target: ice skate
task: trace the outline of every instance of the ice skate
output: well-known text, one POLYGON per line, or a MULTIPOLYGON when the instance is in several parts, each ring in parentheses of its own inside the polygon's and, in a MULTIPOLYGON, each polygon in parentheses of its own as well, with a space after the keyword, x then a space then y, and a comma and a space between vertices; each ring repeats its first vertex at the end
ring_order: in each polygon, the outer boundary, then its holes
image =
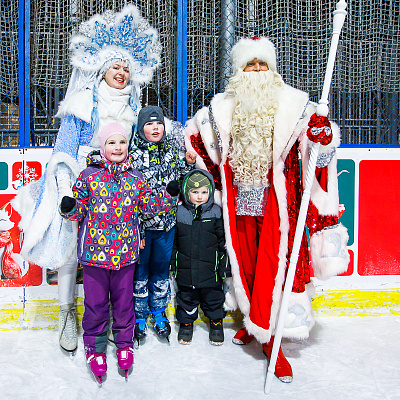
POLYGON ((155 331, 160 338, 165 338, 169 343, 169 337, 171 332, 171 328, 168 320, 165 313, 165 309, 163 306, 163 308, 156 310, 151 310, 152 317, 153 323, 153 327, 155 331))
POLYGON ((210 344, 218 346, 222 345, 224 341, 224 336, 222 319, 217 319, 219 320, 210 320, 210 324, 209 339, 210 344))
MULTIPOLYGON (((285 357, 282 350, 280 346, 277 359, 275 367, 275 376, 281 381, 285 383, 289 383, 293 381, 293 376, 292 369, 290 364, 285 357)), ((271 356, 272 350, 274 337, 272 335, 270 342, 262 344, 263 352, 266 357, 267 357, 269 361, 271 356)))
POLYGON ((124 371, 126 382, 128 379, 128 374, 129 370, 132 366, 134 359, 134 354, 133 356, 134 351, 132 347, 126 347, 121 349, 117 349, 117 355, 119 368, 123 371, 124 371))
POLYGON ((99 387, 103 386, 102 385, 103 380, 102 376, 104 376, 107 370, 106 355, 105 353, 86 353, 87 363, 90 369, 91 373, 99 387))
POLYGON ((77 330, 75 312, 75 308, 74 304, 68 304, 64 305, 59 305, 59 343, 61 348, 65 351, 71 354, 75 353, 77 346, 77 330))
POLYGON ((180 323, 180 326, 178 334, 178 342, 181 344, 187 345, 191 344, 192 340, 193 332, 193 323, 180 323))
POLYGON ((232 342, 237 345, 245 345, 250 343, 254 338, 254 336, 249 334, 246 330, 245 328, 240 328, 242 329, 238 330, 234 337, 233 336, 232 342))
POLYGON ((134 331, 134 337, 137 341, 138 345, 140 344, 140 340, 142 340, 146 338, 147 334, 147 324, 145 319, 136 319, 136 323, 134 331))

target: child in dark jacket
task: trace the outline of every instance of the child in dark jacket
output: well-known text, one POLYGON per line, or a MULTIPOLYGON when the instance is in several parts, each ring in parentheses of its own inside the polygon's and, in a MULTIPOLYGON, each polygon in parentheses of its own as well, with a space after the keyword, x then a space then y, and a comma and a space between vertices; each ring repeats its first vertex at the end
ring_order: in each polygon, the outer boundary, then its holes
POLYGON ((221 207, 213 203, 215 186, 212 176, 207 171, 199 170, 193 170, 184 177, 182 185, 182 205, 178 205, 176 230, 171 262, 171 272, 175 275, 178 287, 176 316, 180 324, 178 336, 178 342, 184 344, 191 344, 193 332, 193 323, 197 318, 199 305, 210 321, 209 342, 214 345, 221 345, 224 340, 223 327, 222 323, 225 313, 223 306, 225 299, 222 281, 225 277, 231 276, 225 248, 225 240, 221 207))
POLYGON ((117 346, 117 355, 119 367, 127 373, 133 362, 133 334, 135 323, 133 300, 133 279, 135 267, 138 258, 139 240, 139 215, 160 215, 166 212, 176 204, 176 200, 171 197, 165 189, 154 194, 140 172, 133 168, 132 160, 128 152, 128 143, 126 131, 119 123, 112 123, 105 126, 100 133, 100 151, 94 151, 87 156, 87 168, 82 171, 73 187, 74 198, 64 196, 60 205, 60 213, 66 219, 79 221, 78 246, 78 260, 83 266, 83 284, 85 296, 84 302, 85 308, 82 324, 84 331, 83 338, 87 361, 99 384, 107 370, 106 353, 110 301, 112 306, 114 339, 117 346))

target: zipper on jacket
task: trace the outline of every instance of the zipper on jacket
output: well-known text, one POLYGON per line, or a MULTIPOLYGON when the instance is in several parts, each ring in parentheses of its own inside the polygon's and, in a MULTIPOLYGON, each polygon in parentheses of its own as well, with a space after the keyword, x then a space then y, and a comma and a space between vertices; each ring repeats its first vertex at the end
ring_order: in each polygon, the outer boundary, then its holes
POLYGON ((84 229, 82 234, 81 237, 81 258, 83 254, 84 241, 85 243, 86 239, 85 237, 86 235, 86 230, 87 226, 85 225, 84 224, 84 229))
POLYGON ((218 251, 216 251, 216 259, 215 268, 215 272, 216 282, 218 282, 218 251))

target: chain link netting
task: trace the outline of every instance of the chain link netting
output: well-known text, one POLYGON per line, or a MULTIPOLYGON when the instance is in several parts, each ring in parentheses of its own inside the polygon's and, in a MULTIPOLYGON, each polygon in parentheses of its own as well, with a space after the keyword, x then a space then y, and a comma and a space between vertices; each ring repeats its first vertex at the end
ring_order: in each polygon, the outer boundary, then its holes
MULTIPOLYGON (((70 0, 61 2, 60 0, 33 0, 31 4, 32 23, 31 28, 32 45, 31 56, 33 117, 35 134, 35 145, 53 145, 60 121, 54 118, 59 103, 62 99, 66 90, 71 71, 68 48, 70 36, 78 30, 79 24, 95 14, 100 14, 107 10, 119 11, 128 2, 123 0, 70 0)), ((160 0, 156 1, 140 0, 135 3, 141 12, 158 31, 163 48, 162 59, 162 65, 155 74, 152 82, 142 92, 142 104, 156 104, 162 106, 167 116, 173 117, 175 95, 174 90, 176 58, 176 6, 174 0, 160 0)))
MULTIPOLYGON (((288 84, 310 93, 311 100, 318 101, 321 95, 332 30, 332 14, 336 6, 337 0, 316 1, 312 0, 295 1, 291 0, 228 0, 212 1, 189 0, 189 9, 194 15, 188 19, 188 91, 190 95, 188 101, 188 110, 192 115, 203 103, 207 104, 215 93, 223 90, 231 73, 229 52, 233 44, 241 37, 258 36, 268 36, 276 46, 278 70, 288 84)), ((400 135, 399 108, 400 74, 399 51, 400 21, 399 0, 348 0, 348 14, 341 34, 331 91, 331 117, 341 124, 344 143, 367 144, 398 144, 400 135)))
MULTIPOLYGON (((268 36, 276 46, 278 70, 288 84, 308 92, 313 101, 318 101, 321 94, 332 29, 332 15, 338 0, 206 0, 187 0, 187 100, 188 118, 204 105, 208 105, 214 94, 223 90, 231 73, 229 53, 236 40, 244 36, 268 36)), ((343 143, 364 144, 399 144, 400 127, 399 116, 400 69, 399 54, 400 18, 400 0, 347 0, 348 12, 341 35, 330 96, 330 116, 342 126, 343 143)), ((101 13, 108 9, 119 10, 128 2, 123 0, 31 0, 31 108, 34 145, 53 145, 59 122, 54 116, 65 93, 71 71, 69 63, 68 45, 71 34, 76 31, 80 23, 96 13, 101 13)), ((136 4, 141 12, 158 31, 163 46, 162 63, 153 80, 142 92, 142 104, 160 104, 170 118, 176 116, 176 94, 177 68, 177 22, 178 0, 137 0, 136 4)), ((0 133, 2 147, 19 145, 18 96, 18 0, 0 0, 0 22, 1 26, 0 71, 1 90, 0 133)))
POLYGON ((18 69, 18 0, 2 0, 0 3, 0 90, 1 97, 0 102, 0 147, 19 146, 19 136, 18 83, 19 76, 18 69))

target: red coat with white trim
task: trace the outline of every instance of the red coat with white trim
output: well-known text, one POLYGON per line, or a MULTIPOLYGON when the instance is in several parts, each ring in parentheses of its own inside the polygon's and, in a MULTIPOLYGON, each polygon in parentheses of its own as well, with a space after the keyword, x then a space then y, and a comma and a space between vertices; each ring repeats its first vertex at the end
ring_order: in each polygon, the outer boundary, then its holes
MULTIPOLYGON (((275 117, 273 144, 273 161, 271 187, 264 215, 269 217, 268 231, 260 239, 259 246, 263 246, 266 257, 258 257, 252 293, 248 290, 238 252, 239 248, 236 230, 235 196, 231 169, 227 158, 233 109, 233 100, 222 93, 215 96, 209 108, 204 106, 187 124, 186 135, 186 148, 198 152, 197 163, 198 167, 209 170, 213 174, 217 190, 215 198, 223 210, 227 249, 231 264, 235 298, 244 318, 245 328, 261 343, 268 342, 276 327, 286 270, 290 257, 301 198, 302 183, 300 175, 305 176, 308 163, 308 140, 306 134, 309 119, 316 109, 315 104, 309 102, 307 94, 285 84, 277 97, 278 107, 275 117), (303 174, 300 173, 299 157, 302 161, 303 174)), ((317 169, 312 191, 307 221, 311 236, 310 243, 312 264, 316 278, 325 279, 346 271, 349 261, 347 246, 348 236, 346 228, 338 222, 338 190, 335 148, 340 144, 339 128, 332 123, 334 138, 330 145, 321 147, 319 158, 329 161, 326 167, 317 169)), ((283 336, 301 339, 307 338, 314 323, 310 301, 313 291, 310 275, 308 244, 304 234, 283 336)))

